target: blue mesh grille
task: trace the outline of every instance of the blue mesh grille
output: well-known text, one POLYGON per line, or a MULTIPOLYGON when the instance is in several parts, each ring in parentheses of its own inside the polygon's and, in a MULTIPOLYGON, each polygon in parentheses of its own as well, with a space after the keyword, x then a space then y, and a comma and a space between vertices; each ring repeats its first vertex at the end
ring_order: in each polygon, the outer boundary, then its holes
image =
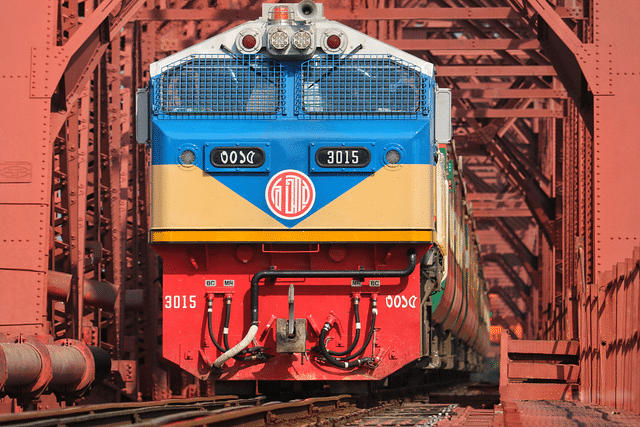
POLYGON ((353 115, 415 115, 420 112, 423 88, 423 80, 419 68, 391 55, 324 55, 313 58, 301 65, 300 99, 302 112, 314 115, 336 114, 353 115))
POLYGON ((154 111, 158 114, 215 115, 271 115, 282 111, 284 85, 282 67, 276 62, 260 55, 243 55, 235 57, 224 55, 201 55, 190 56, 164 67, 155 84, 154 111))

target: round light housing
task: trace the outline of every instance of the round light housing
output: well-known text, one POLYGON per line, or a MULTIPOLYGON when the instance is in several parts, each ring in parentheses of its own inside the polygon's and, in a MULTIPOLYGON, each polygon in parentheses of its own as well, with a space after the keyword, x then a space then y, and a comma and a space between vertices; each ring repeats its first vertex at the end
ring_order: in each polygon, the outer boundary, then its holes
POLYGON ((180 156, 180 160, 183 165, 191 165, 195 162, 196 158, 196 157, 195 153, 191 150, 188 149, 183 151, 182 152, 180 156))
POLYGON ((297 50, 305 50, 310 46, 311 42, 311 35, 308 31, 300 30, 294 34, 293 39, 293 44, 297 50))
POLYGON ((242 44, 244 48, 248 49, 252 49, 256 46, 257 42, 256 38, 252 35, 250 34, 246 34, 242 39, 242 44))
POLYGON ((386 153, 385 158, 386 163, 392 165, 398 164, 401 158, 401 156, 400 152, 394 149, 391 149, 386 153))
POLYGON ((289 44, 289 37, 285 31, 278 30, 271 34, 270 41, 271 45, 274 49, 278 50, 282 50, 286 48, 289 44))
POLYGON ((288 7, 284 6, 277 6, 272 9, 272 18, 270 19, 277 21, 285 21, 290 19, 290 11, 288 7))
POLYGON ((342 42, 341 38, 337 35, 333 34, 335 35, 331 35, 327 38, 326 43, 329 48, 334 50, 339 48, 342 42))

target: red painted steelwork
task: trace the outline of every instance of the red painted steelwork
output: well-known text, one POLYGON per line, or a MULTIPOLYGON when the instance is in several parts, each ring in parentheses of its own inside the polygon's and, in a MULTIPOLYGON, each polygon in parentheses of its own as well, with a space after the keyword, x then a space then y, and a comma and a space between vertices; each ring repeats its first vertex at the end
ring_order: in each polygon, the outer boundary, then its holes
POLYGON ((609 426, 632 427, 640 424, 640 416, 624 411, 613 411, 609 408, 576 402, 542 401, 507 401, 502 404, 505 427, 525 427, 532 426, 549 427, 578 425, 588 427, 601 427, 609 426))
POLYGON ((512 340, 507 331, 502 331, 500 347, 500 395, 502 401, 530 399, 541 400, 571 400, 573 396, 573 390, 578 380, 579 365, 577 364, 579 352, 578 341, 512 340))
MULTIPOLYGON (((117 298, 118 289, 114 284, 107 282, 101 282, 90 279, 85 279, 83 289, 84 303, 91 306, 105 310, 113 311, 117 298)), ((48 286, 47 291, 49 298, 59 301, 65 301, 70 295, 72 275, 53 271, 48 271, 48 286)), ((132 310, 142 311, 144 303, 143 297, 143 293, 141 289, 131 289, 125 291, 124 300, 125 309, 132 310)))
POLYGON ((640 298, 640 245, 633 252, 632 257, 616 265, 610 270, 600 274, 597 279, 601 286, 597 288, 580 278, 580 303, 579 318, 581 342, 583 343, 581 354, 581 368, 588 373, 582 377, 581 399, 608 406, 629 410, 640 413, 640 375, 638 371, 639 355, 638 331, 640 327, 640 316, 638 312, 638 302, 640 298))
MULTIPOLYGON (((129 175, 133 175, 135 183, 144 182, 144 149, 135 151, 136 160, 141 153, 143 160, 133 168, 120 158, 129 158, 130 138, 131 85, 137 82, 120 74, 124 70, 130 77, 133 41, 131 24, 124 32, 122 28, 144 2, 138 1, 66 2, 54 0, 43 2, 24 1, 0 6, 0 22, 5 33, 13 36, 1 38, 0 51, 9 59, 2 64, 0 88, 7 101, 0 108, 3 124, 2 158, 0 164, 0 296, 5 305, 0 312, 0 332, 10 341, 35 334, 47 342, 71 337, 109 350, 125 348, 124 342, 130 342, 126 351, 113 353, 117 357, 137 358, 138 348, 139 317, 134 310, 115 319, 112 312, 120 312, 125 303, 125 295, 142 296, 138 282, 149 275, 143 271, 148 266, 145 219, 135 218, 130 212, 144 210, 145 192, 137 189, 129 194, 129 175), (126 268, 124 275, 112 274, 126 268), (115 174, 104 174, 111 167, 115 174)), ((38 378, 45 386, 51 369, 55 378, 62 378, 66 395, 78 392, 69 382, 79 374, 79 358, 70 356, 80 352, 71 345, 70 349, 52 348, 53 362, 46 364, 38 378)), ((35 383, 12 394, 24 398, 36 396, 44 385, 35 383)), ((79 388, 86 388, 86 381, 81 380, 79 388)), ((131 309, 142 309, 139 301, 131 309)), ((12 360, 8 370, 16 369, 12 360)))
POLYGON ((5 372, 0 377, 0 386, 8 394, 13 397, 26 398, 36 398, 48 387, 54 390, 58 390, 68 395, 77 394, 82 394, 94 380, 96 367, 94 358, 88 347, 80 341, 74 340, 61 340, 47 346, 35 337, 22 337, 14 343, 0 343, 0 372, 5 372))

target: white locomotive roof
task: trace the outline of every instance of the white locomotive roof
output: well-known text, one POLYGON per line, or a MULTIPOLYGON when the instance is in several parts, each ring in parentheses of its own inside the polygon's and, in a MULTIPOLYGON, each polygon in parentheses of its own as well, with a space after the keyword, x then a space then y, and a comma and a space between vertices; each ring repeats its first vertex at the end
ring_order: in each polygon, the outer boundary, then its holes
MULTIPOLYGON (((164 67, 179 61, 192 55, 213 54, 242 54, 237 45, 237 41, 240 33, 246 34, 248 32, 262 36, 261 46, 267 46, 267 34, 269 27, 276 25, 282 27, 284 23, 269 21, 268 16, 273 7, 289 7, 294 14, 294 24, 304 24, 312 27, 317 47, 316 54, 322 52, 320 38, 327 32, 343 34, 345 42, 339 52, 330 52, 349 55, 353 53, 374 55, 378 54, 391 55, 417 66, 423 74, 433 77, 434 73, 434 68, 432 64, 335 21, 329 21, 324 17, 322 4, 316 4, 307 0, 297 4, 272 3, 262 4, 263 16, 257 20, 245 23, 151 64, 150 68, 151 78, 159 75, 164 67), (313 7, 313 14, 309 16, 300 11, 302 6, 313 7)), ((259 52, 277 59, 286 59, 286 55, 273 56, 264 48, 259 52)))

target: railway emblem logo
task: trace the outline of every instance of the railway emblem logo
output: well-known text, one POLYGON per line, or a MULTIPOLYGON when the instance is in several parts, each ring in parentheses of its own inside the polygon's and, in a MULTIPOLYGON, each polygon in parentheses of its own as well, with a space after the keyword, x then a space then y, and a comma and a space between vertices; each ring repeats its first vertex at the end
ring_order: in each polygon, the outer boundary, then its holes
POLYGON ((307 214, 313 206, 315 201, 315 189, 310 177, 299 171, 290 169, 279 172, 272 177, 268 183, 265 192, 265 196, 268 207, 276 216, 283 219, 292 220, 300 218, 307 214))

